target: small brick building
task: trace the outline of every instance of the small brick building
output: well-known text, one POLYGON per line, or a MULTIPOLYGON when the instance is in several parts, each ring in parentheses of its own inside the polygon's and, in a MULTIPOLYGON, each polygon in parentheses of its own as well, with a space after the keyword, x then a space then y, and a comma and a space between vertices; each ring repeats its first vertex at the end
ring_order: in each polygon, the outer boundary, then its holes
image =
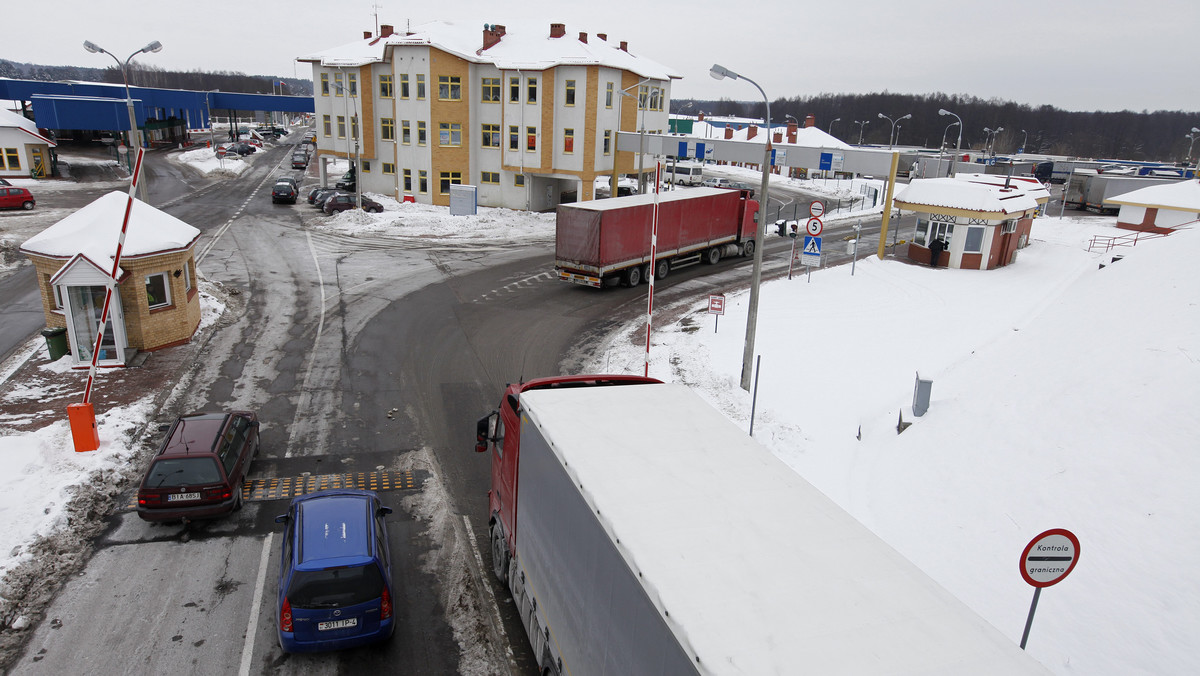
MULTIPOLYGON (((116 287, 119 292, 113 296, 98 363, 105 366, 122 366, 139 350, 150 351, 188 342, 198 327, 201 313, 193 248, 201 231, 135 198, 130 215, 116 287)), ((66 328, 72 361, 77 364, 90 364, 106 290, 112 282, 111 275, 128 195, 112 191, 25 242, 20 249, 35 266, 48 328, 66 328)))
POLYGON ((1106 206, 1119 205, 1120 209, 1117 218, 1117 228, 1160 234, 1169 234, 1182 227, 1195 227, 1200 220, 1200 181, 1192 179, 1177 182, 1146 187, 1103 200, 1106 206))
POLYGON ((959 175, 953 178, 915 179, 894 197, 894 207, 916 212, 918 217, 916 233, 906 255, 915 262, 929 264, 931 259, 930 243, 940 238, 946 244, 937 263, 939 267, 986 270, 1014 263, 1019 250, 1027 245, 1033 220, 1045 207, 1049 192, 1039 183, 1030 183, 1000 176, 959 175))

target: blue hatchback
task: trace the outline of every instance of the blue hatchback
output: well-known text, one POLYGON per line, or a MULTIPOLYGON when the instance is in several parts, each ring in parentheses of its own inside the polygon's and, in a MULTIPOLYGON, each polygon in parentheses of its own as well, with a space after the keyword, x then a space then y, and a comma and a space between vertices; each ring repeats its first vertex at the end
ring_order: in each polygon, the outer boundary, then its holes
POLYGON ((279 643, 285 652, 311 652, 344 649, 387 640, 394 630, 393 594, 387 531, 384 519, 393 510, 382 505, 374 492, 358 490, 326 490, 294 498, 287 514, 276 517, 276 522, 286 524, 283 538, 277 609, 279 643))

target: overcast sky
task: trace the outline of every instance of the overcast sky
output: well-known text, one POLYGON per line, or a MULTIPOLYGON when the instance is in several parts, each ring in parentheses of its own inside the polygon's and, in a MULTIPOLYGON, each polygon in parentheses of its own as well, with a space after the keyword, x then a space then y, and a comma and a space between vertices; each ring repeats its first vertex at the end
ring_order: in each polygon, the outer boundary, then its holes
POLYGON ((247 74, 312 78, 310 67, 294 58, 356 40, 379 23, 402 27, 434 20, 504 24, 510 34, 522 30, 547 35, 550 22, 566 23, 567 35, 607 33, 610 41, 628 41, 630 51, 669 66, 684 78, 674 84, 673 98, 756 100, 762 97, 750 83, 712 80, 707 73, 714 61, 757 82, 771 99, 827 93, 858 93, 961 94, 1076 110, 1200 110, 1200 89, 1191 75, 1200 38, 1200 3, 1196 0, 1012 0, 1002 3, 962 0, 815 2, 772 0, 755 3, 716 1, 581 2, 456 0, 444 3, 403 3, 396 0, 302 0, 263 4, 215 0, 193 6, 186 16, 144 0, 56 0, 51 11, 36 2, 5 3, 6 38, 0 44, 0 58, 50 65, 112 66, 112 58, 84 51, 82 41, 90 40, 123 58, 154 39, 163 42, 163 51, 136 59, 168 69, 241 71, 247 74))

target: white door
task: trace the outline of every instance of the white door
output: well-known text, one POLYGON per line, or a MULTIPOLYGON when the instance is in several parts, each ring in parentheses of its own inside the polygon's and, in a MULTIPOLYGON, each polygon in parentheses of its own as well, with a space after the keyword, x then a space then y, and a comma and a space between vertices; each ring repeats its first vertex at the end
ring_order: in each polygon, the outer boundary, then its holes
MULTIPOLYGON (((72 355, 77 364, 90 363, 95 348, 98 328, 103 309, 106 290, 106 286, 67 286, 67 309, 69 337, 73 350, 72 355)), ((124 365, 124 351, 127 346, 120 295, 114 290, 110 304, 109 313, 100 345, 98 364, 113 365, 124 365)))

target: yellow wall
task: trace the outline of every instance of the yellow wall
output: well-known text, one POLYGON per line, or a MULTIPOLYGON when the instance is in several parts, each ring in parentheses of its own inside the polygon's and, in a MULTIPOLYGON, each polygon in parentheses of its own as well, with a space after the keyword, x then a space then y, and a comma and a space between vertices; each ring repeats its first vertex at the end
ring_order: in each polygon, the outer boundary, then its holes
POLYGON ((463 184, 474 184, 474 178, 470 174, 470 154, 473 123, 470 114, 470 104, 472 93, 468 63, 459 57, 431 48, 429 94, 431 118, 429 131, 431 152, 430 194, 434 205, 449 206, 449 196, 439 194, 441 172, 461 172, 463 184), (457 101, 438 100, 440 76, 459 76, 461 86, 461 99, 457 101), (457 147, 441 147, 440 126, 442 122, 461 124, 461 145, 457 147))

